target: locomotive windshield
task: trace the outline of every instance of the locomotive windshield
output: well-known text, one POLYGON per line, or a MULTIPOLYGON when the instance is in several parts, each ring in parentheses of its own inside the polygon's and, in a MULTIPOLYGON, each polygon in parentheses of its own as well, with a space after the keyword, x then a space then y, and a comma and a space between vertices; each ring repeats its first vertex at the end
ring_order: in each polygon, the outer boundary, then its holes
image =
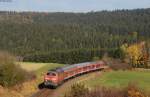
POLYGON ((56 73, 54 72, 48 72, 47 75, 52 76, 56 76, 56 73))

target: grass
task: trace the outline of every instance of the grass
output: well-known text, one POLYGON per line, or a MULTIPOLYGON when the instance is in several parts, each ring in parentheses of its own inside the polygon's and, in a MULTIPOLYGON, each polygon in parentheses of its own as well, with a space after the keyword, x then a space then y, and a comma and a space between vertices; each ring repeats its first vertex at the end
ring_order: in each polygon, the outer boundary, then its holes
POLYGON ((86 80, 86 84, 87 84, 92 87, 99 86, 114 87, 120 88, 121 87, 125 87, 129 84, 127 83, 133 82, 139 86, 140 88, 150 91, 150 71, 113 71, 109 72, 106 72, 94 79, 87 81, 86 80))
POLYGON ((35 71, 47 65, 47 63, 40 63, 26 62, 18 62, 20 63, 16 63, 18 64, 24 69, 28 71, 35 71))
POLYGON ((64 64, 52 63, 42 63, 28 62, 20 62, 16 63, 18 64, 24 69, 28 71, 35 71, 37 73, 46 71, 50 69, 53 69, 64 66, 64 64))
POLYGON ((57 68, 65 66, 64 64, 52 63, 45 63, 46 65, 42 67, 35 71, 35 72, 39 77, 42 73, 42 75, 48 71, 48 70, 57 68))
POLYGON ((18 64, 24 69, 28 71, 33 71, 37 77, 36 81, 37 79, 37 83, 39 83, 43 81, 43 77, 48 70, 53 69, 60 67, 66 66, 64 64, 52 63, 41 63, 27 62, 19 62, 18 64))
POLYGON ((63 67, 64 65, 65 64, 51 63, 42 63, 28 62, 18 62, 20 63, 16 63, 18 64, 24 69, 28 71, 33 71, 37 77, 37 79, 36 79, 38 83, 43 81, 43 77, 46 72, 51 69, 54 69, 59 67, 63 67))
POLYGON ((27 62, 19 62, 18 64, 23 68, 28 71, 33 71, 36 75, 36 79, 35 79, 31 81, 25 82, 23 85, 21 90, 19 90, 19 93, 24 96, 27 97, 31 96, 32 94, 38 91, 38 85, 40 85, 43 81, 44 74, 49 70, 51 69, 55 69, 55 68, 64 66, 64 64, 50 63, 41 63, 27 62))
MULTIPOLYGON (((147 91, 150 91, 150 71, 148 70, 144 71, 146 70, 143 70, 139 71, 115 71, 107 72, 103 72, 102 75, 97 75, 97 77, 90 80, 85 80, 84 83, 87 83, 85 84, 91 87, 99 86, 114 87, 120 88, 125 87, 129 84, 127 83, 133 82, 139 86, 141 88, 147 91)), ((37 85, 41 83, 42 81, 43 83, 43 77, 46 72, 51 69, 54 69, 55 68, 64 66, 64 64, 50 63, 35 63, 25 62, 21 62, 21 67, 25 69, 30 71, 34 71, 37 76, 37 79, 32 83, 32 87, 37 88, 37 85), (34 82, 34 86, 33 84, 34 82)))

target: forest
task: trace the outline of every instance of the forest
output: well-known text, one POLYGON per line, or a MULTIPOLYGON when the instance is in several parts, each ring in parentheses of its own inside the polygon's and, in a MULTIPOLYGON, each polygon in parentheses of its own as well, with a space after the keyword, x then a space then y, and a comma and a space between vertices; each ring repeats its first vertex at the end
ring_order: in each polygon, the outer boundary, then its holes
POLYGON ((57 12, 53 13, 39 12, 12 12, 0 11, 0 50, 4 50, 14 54, 20 58, 24 61, 45 62, 67 63, 67 64, 83 62, 87 61, 91 61, 95 59, 100 58, 106 53, 112 57, 114 53, 122 44, 128 43, 126 44, 132 44, 141 41, 149 41, 150 33, 150 9, 136 9, 132 10, 125 10, 105 11, 93 12, 93 11, 86 13, 73 13, 57 12))

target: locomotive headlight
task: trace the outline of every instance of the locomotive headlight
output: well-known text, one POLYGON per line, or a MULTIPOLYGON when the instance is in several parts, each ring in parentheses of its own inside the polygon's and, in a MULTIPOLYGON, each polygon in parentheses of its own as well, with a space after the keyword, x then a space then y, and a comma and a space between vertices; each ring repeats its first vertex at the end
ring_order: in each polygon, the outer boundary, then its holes
POLYGON ((56 78, 52 78, 53 82, 54 81, 58 80, 56 78))

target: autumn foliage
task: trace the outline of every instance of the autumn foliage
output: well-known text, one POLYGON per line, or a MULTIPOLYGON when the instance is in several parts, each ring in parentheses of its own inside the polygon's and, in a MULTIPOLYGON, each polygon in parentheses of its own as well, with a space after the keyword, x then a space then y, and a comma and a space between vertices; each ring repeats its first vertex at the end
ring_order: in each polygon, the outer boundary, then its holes
POLYGON ((131 84, 129 84, 128 87, 122 89, 116 88, 112 88, 100 87, 92 89, 89 89, 84 86, 86 85, 80 84, 74 84, 71 88, 70 92, 68 93, 69 94, 64 96, 67 97, 150 97, 146 95, 144 95, 146 94, 137 87, 135 86, 137 85, 131 84))
POLYGON ((126 55, 125 59, 127 63, 128 62, 130 64, 132 65, 130 66, 137 68, 142 67, 147 68, 148 67, 148 63, 149 55, 147 50, 146 43, 144 42, 140 42, 142 43, 137 43, 129 46, 126 44, 122 45, 121 48, 125 53, 125 57, 126 55))
POLYGON ((14 56, 6 52, 2 52, 1 50, 0 55, 0 85, 4 87, 8 87, 16 85, 22 83, 27 80, 32 76, 32 74, 22 69, 20 66, 16 65, 15 58, 14 56))

